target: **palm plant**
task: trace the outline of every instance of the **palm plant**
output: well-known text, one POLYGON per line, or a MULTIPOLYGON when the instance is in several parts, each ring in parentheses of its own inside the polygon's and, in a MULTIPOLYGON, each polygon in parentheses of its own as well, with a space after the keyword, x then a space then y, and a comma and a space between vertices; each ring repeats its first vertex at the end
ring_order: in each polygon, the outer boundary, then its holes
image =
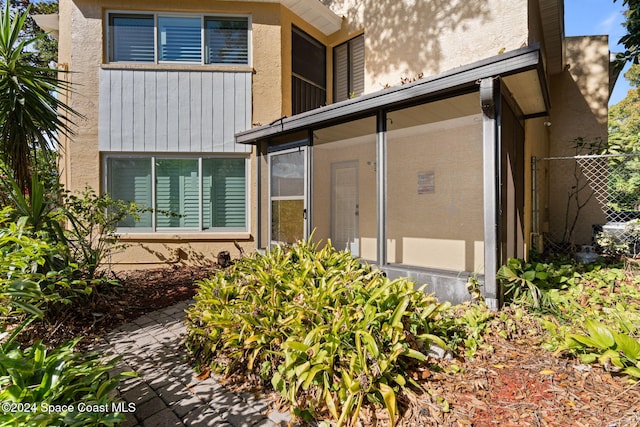
POLYGON ((5 7, 0 13, 0 158, 8 167, 23 191, 29 187, 31 180, 30 176, 37 152, 45 156, 53 154, 61 136, 71 136, 73 123, 68 118, 78 115, 73 109, 58 99, 56 92, 68 90, 70 85, 58 77, 59 70, 33 65, 29 60, 36 42, 44 36, 24 37, 23 31, 29 10, 22 12, 12 12, 9 2, 5 2, 5 7))

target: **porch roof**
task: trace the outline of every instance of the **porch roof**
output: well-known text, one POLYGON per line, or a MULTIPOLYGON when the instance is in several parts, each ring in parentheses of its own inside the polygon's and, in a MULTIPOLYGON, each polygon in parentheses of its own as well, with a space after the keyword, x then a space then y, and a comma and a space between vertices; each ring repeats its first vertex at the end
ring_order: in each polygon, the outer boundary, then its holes
POLYGON ((523 48, 492 57, 436 75, 427 77, 405 85, 387 89, 325 106, 290 117, 284 117, 266 125, 237 133, 235 139, 237 143, 252 144, 271 137, 310 128, 316 128, 348 121, 354 118, 373 114, 377 111, 394 109, 404 106, 452 96, 458 93, 476 90, 480 79, 491 77, 500 77, 505 84, 526 118, 539 116, 547 114, 549 107, 549 96, 540 49, 537 45, 523 48))
POLYGON ((301 18, 313 26, 327 36, 333 34, 341 28, 342 22, 342 18, 336 14, 318 0, 225 0, 223 1, 246 2, 271 3, 279 3, 286 7, 301 18))

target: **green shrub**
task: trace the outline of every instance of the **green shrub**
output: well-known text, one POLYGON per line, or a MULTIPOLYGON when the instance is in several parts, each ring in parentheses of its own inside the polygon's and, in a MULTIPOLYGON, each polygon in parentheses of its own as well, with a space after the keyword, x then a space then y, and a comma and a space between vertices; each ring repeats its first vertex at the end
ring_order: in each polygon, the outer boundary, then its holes
POLYGON ((0 347, 0 400, 3 404, 3 410, 0 414, 0 425, 9 426, 100 425, 114 425, 124 420, 123 415, 117 412, 113 404, 117 402, 113 392, 124 374, 111 377, 109 371, 115 367, 116 358, 104 363, 97 353, 84 354, 73 351, 78 339, 76 340, 50 351, 40 342, 23 350, 10 340, 0 347))
POLYGON ((73 193, 64 190, 59 184, 39 179, 37 175, 33 173, 30 191, 23 194, 18 184, 10 178, 0 182, 0 188, 8 199, 10 208, 3 213, 10 220, 16 222, 23 218, 32 236, 42 238, 52 245, 57 245, 60 252, 55 264, 47 265, 48 269, 60 271, 71 265, 75 266, 75 273, 79 273, 87 279, 92 279, 100 275, 101 269, 112 252, 123 247, 117 244, 117 224, 129 216, 136 218, 147 209, 138 208, 135 203, 115 200, 106 194, 96 194, 94 190, 87 188, 81 193, 73 193))
POLYGON ((43 267, 48 257, 55 256, 57 250, 45 241, 31 237, 26 232, 26 218, 22 217, 18 223, 0 224, 6 226, 0 229, 0 402, 4 403, 0 416, 0 425, 8 426, 91 425, 112 425, 123 417, 113 411, 111 405, 114 400, 111 392, 118 385, 119 376, 111 378, 108 373, 114 366, 116 359, 103 363, 97 354, 84 355, 73 350, 79 339, 49 351, 43 343, 38 342, 25 349, 21 348, 17 339, 25 327, 35 320, 51 314, 51 305, 66 300, 61 294, 64 286, 58 273, 46 271, 43 267), (85 411, 87 405, 99 405, 99 411, 85 411), (47 411, 50 405, 63 405, 59 408, 53 406, 47 411), (73 411, 69 405, 75 406, 73 411))
POLYGON ((63 193, 62 210, 69 226, 65 233, 65 242, 68 247, 73 260, 90 280, 103 273, 101 269, 114 251, 123 249, 124 245, 118 243, 116 230, 119 223, 129 216, 138 219, 140 213, 146 209, 138 208, 135 203, 112 199, 108 194, 97 194, 90 188, 86 188, 83 192, 75 194, 68 192, 63 193))
POLYGON ((39 271, 49 258, 55 256, 56 251, 45 241, 32 238, 24 233, 25 225, 24 219, 17 223, 3 224, 0 220, 0 327, 9 323, 18 322, 26 315, 42 315, 41 309, 52 295, 47 296, 42 292, 38 278, 44 276, 39 271))
POLYGON ((61 244, 50 244, 45 235, 41 237, 27 226, 27 217, 21 217, 17 223, 2 220, 2 214, 8 207, 0 212, 0 326, 7 323, 18 322, 26 313, 39 315, 41 310, 47 310, 47 317, 54 318, 64 306, 69 305, 78 297, 85 297, 91 294, 96 283, 80 279, 83 275, 74 264, 67 264, 61 260, 65 258, 65 248, 61 248, 61 244), (65 266, 60 270, 51 270, 52 266, 61 264, 65 266))
POLYGON ((598 361, 608 369, 616 372, 621 371, 636 380, 640 380, 640 341, 629 335, 617 332, 612 328, 591 319, 585 319, 585 327, 587 334, 567 334, 564 348, 575 352, 579 354, 583 363, 591 363, 598 361))
POLYGON ((546 333, 542 345, 547 349, 579 357, 583 363, 599 363, 612 372, 621 372, 636 380, 640 379, 640 286, 640 277, 618 268, 604 268, 600 265, 561 265, 534 263, 529 264, 512 258, 506 266, 502 267, 498 275, 511 298, 512 308, 530 310, 546 333))
POLYGON ((393 421, 397 413, 396 394, 413 381, 407 372, 414 366, 425 361, 431 345, 446 347, 436 330, 436 321, 445 307, 406 279, 390 280, 380 272, 360 263, 347 252, 338 252, 329 243, 320 249, 307 241, 291 247, 276 247, 266 254, 243 259, 230 268, 210 279, 201 281, 195 305, 188 310, 188 328, 187 345, 201 363, 210 365, 215 371, 229 374, 239 371, 258 374, 265 385, 271 383, 289 402, 294 413, 306 417, 317 417, 329 414, 341 425, 357 419, 362 404, 366 401, 384 405, 393 421))
POLYGON ((574 267, 570 265, 559 266, 538 262, 528 263, 520 259, 512 258, 498 270, 497 277, 504 289, 505 300, 530 309, 541 312, 553 312, 557 310, 556 304, 549 294, 550 290, 566 287, 566 282, 574 275, 574 267))

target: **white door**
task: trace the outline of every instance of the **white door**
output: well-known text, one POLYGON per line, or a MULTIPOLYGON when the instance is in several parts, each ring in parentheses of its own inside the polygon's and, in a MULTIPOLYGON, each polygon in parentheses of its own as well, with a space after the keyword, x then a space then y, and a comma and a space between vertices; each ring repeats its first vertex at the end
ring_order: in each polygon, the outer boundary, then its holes
POLYGON ((331 169, 331 239, 334 246, 340 250, 348 249, 355 256, 359 256, 360 249, 359 230, 358 173, 358 161, 349 161, 347 162, 332 163, 331 169))

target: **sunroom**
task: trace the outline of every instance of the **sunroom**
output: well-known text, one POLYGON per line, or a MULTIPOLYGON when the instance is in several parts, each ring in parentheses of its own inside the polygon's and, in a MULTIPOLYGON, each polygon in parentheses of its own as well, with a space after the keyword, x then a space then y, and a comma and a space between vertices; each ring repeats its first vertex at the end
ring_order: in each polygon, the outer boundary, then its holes
POLYGON ((267 249, 275 244, 290 243, 312 236, 316 240, 331 240, 333 245, 383 269, 390 277, 407 276, 429 285, 427 289, 442 299, 457 302, 468 298, 466 283, 471 276, 477 278, 488 302, 497 308, 502 298, 494 277, 501 262, 510 256, 524 256, 524 174, 525 120, 546 114, 549 104, 539 48, 528 47, 408 84, 326 106, 236 134, 236 142, 256 145, 258 168, 258 249, 267 249))

